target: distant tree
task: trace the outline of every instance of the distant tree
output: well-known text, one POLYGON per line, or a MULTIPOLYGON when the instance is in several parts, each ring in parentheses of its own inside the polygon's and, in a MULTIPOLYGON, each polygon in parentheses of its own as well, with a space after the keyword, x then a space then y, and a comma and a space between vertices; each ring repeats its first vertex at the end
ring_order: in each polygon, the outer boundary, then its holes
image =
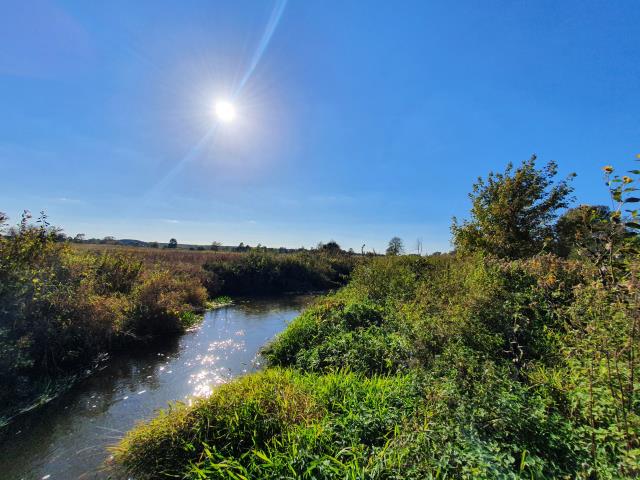
POLYGON ((156 241, 152 241, 154 242, 150 242, 149 245, 150 248, 159 248, 159 243, 156 241))
POLYGON ((167 248, 174 249, 175 249, 178 247, 178 243, 176 239, 175 238, 171 238, 168 244, 167 248))
POLYGON ((210 250, 215 251, 219 251, 219 250, 222 245, 221 243, 217 241, 214 241, 211 243, 210 250))
POLYGON ((85 241, 85 234, 83 233, 77 233, 73 239, 73 242, 77 243, 81 243, 85 241))
POLYGON ((318 246, 318 250, 319 250, 323 252, 331 254, 335 254, 342 253, 343 251, 340 246, 336 241, 332 240, 331 240, 325 244, 321 242, 318 246))
POLYGON ((349 248, 348 253, 351 256, 355 254, 355 252, 353 248, 349 248))
POLYGON ((386 250, 386 255, 401 255, 404 251, 404 247, 402 239, 396 236, 389 241, 388 246, 386 250))
POLYGON ((472 203, 471 218, 460 224, 454 216, 452 227, 453 241, 457 251, 484 251, 503 258, 520 258, 529 256, 539 252, 550 242, 553 235, 553 224, 558 210, 567 207, 570 195, 573 190, 569 182, 574 175, 563 181, 554 184, 554 178, 558 172, 556 162, 550 162, 540 169, 536 168, 536 157, 532 156, 530 160, 524 162, 516 168, 510 163, 503 174, 491 172, 486 180, 479 178, 474 185, 470 196, 472 203))

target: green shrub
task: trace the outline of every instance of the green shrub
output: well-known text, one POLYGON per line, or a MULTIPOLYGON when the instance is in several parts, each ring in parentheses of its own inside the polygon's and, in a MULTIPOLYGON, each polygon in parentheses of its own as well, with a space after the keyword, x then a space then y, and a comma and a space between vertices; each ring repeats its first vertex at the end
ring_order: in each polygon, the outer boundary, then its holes
POLYGON ((203 265, 207 278, 207 288, 212 297, 220 294, 233 295, 253 295, 324 290, 337 287, 346 282, 355 262, 354 258, 346 255, 332 255, 320 253, 302 253, 282 255, 256 252, 236 256, 232 261, 219 261, 214 258, 203 265))
POLYGON ((116 293, 128 294, 134 286, 142 269, 142 262, 130 256, 120 255, 105 253, 96 260, 96 271, 95 275, 96 291, 103 294, 116 293))
POLYGON ((140 284, 136 286, 132 293, 134 305, 132 314, 126 327, 135 334, 143 336, 155 336, 180 332, 192 323, 187 314, 195 310, 200 311, 204 309, 207 301, 206 289, 196 280, 176 277, 171 271, 156 271, 145 276, 140 284))

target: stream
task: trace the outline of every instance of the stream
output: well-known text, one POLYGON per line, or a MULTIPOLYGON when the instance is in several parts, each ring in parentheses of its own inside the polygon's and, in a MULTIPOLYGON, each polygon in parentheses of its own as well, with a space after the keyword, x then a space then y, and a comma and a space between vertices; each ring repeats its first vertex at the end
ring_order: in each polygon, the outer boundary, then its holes
POLYGON ((286 296, 275 298, 241 300, 233 305, 209 311, 199 327, 161 346, 137 348, 132 351, 115 353, 100 370, 45 406, 19 417, 6 427, 0 440, 0 478, 10 480, 100 479, 113 478, 103 464, 110 456, 107 447, 114 444, 139 421, 151 418, 171 401, 189 402, 195 397, 207 395, 214 386, 260 367, 259 349, 278 333, 312 301, 313 296, 286 296))

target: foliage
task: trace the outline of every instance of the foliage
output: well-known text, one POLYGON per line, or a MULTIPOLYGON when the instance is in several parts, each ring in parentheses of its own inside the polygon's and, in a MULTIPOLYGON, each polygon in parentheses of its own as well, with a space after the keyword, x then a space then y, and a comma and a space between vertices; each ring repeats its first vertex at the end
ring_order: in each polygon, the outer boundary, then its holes
POLYGON ((396 236, 391 239, 386 250, 386 255, 399 255, 404 253, 404 245, 402 239, 396 236))
POLYGON ((355 374, 341 373, 320 376, 299 374, 291 370, 270 369, 218 388, 210 398, 198 401, 192 408, 177 404, 151 422, 132 431, 114 451, 116 460, 139 478, 177 477, 182 478, 301 478, 303 471, 306 478, 371 478, 368 474, 381 468, 384 464, 359 464, 363 454, 383 459, 389 441, 399 434, 397 427, 414 411, 419 400, 419 389, 415 376, 405 376, 364 378, 355 374))
POLYGON ((29 223, 30 216, 26 212, 19 225, 0 238, 0 382, 3 386, 0 396, 0 415, 15 411, 38 395, 37 386, 65 376, 71 376, 90 365, 99 354, 143 337, 150 338, 169 332, 182 331, 193 323, 193 312, 203 309, 207 298, 205 290, 198 277, 187 277, 176 271, 160 270, 158 266, 144 265, 142 261, 125 254, 111 253, 96 254, 78 251, 65 243, 58 242, 57 230, 49 227, 45 216, 35 226, 29 223))
MULTIPOLYGON (((558 220, 555 227, 556 237, 556 251, 559 256, 566 257, 570 256, 579 257, 583 255, 589 255, 597 262, 606 255, 606 247, 609 240, 608 235, 611 228, 611 210, 605 206, 580 205, 565 212, 558 220)), ((621 230, 617 228, 618 234, 622 234, 621 230)))
POLYGON ((259 252, 252 252, 235 257, 232 261, 222 262, 212 260, 205 263, 203 267, 207 275, 207 287, 211 296, 220 294, 233 295, 251 295, 324 290, 337 287, 345 283, 355 263, 355 258, 345 255, 338 255, 315 252, 302 252, 294 254, 274 254, 259 252))
POLYGON ((462 252, 484 251, 503 258, 521 258, 541 252, 550 241, 553 233, 552 224, 558 210, 567 207, 569 195, 573 192, 567 180, 554 184, 553 180, 557 172, 557 165, 552 161, 540 169, 536 168, 536 156, 515 168, 509 163, 504 173, 490 173, 486 180, 479 178, 469 196, 472 202, 471 219, 460 224, 454 219, 452 230, 455 248, 462 252))
POLYGON ((338 243, 333 240, 326 243, 321 243, 317 246, 319 251, 330 255, 338 255, 344 252, 338 243))
POLYGON ((221 387, 192 407, 178 406, 132 431, 116 449, 116 460, 137 478, 315 478, 319 479, 552 478, 601 479, 636 478, 640 475, 640 368, 638 357, 640 326, 640 262, 633 181, 639 170, 619 179, 608 166, 605 177, 613 200, 612 208, 580 207, 553 226, 550 218, 569 192, 566 186, 547 192, 555 166, 537 172, 531 161, 515 172, 491 177, 489 183, 476 191, 481 207, 472 223, 454 227, 462 236, 483 230, 454 255, 376 257, 357 266, 347 287, 321 300, 295 320, 263 351, 272 367, 221 387), (526 247, 525 239, 538 242, 555 229, 569 259, 526 247), (515 201, 517 230, 484 224, 507 218, 492 202, 515 201))
MULTIPOLYGON (((356 261, 353 257, 315 252, 291 254, 192 252, 186 250, 122 247, 118 245, 88 245, 59 241, 59 231, 50 227, 44 215, 34 225, 30 223, 30 216, 26 213, 21 223, 0 236, 0 378, 3 388, 0 392, 0 416, 9 415, 37 399, 43 385, 65 383, 60 379, 73 377, 78 371, 84 372, 102 353, 138 342, 178 334, 198 322, 202 310, 210 305, 206 300, 228 293, 256 294, 332 288, 345 282, 356 261)), ((6 221, 6 215, 0 214, 0 229, 6 221)), ((228 303, 229 297, 220 297, 224 302, 228 303)))

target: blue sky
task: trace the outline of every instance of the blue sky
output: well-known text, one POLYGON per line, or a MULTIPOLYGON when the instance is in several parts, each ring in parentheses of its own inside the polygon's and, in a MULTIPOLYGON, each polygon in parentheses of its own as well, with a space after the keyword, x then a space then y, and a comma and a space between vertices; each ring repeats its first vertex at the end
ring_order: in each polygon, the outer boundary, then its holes
POLYGON ((562 176, 576 171, 576 195, 581 204, 605 201, 600 168, 606 164, 629 166, 640 147, 640 1, 351 1, 108 1, 4 1, 0 18, 0 209, 16 220, 22 209, 47 210, 52 222, 71 234, 166 241, 172 236, 185 243, 242 243, 296 247, 334 239, 345 247, 383 249, 390 236, 401 235, 410 251, 420 236, 427 251, 448 250, 450 217, 467 215, 471 183, 480 175, 537 154, 542 161, 557 160, 562 176), (233 98, 237 111, 236 121, 220 126, 211 111, 218 98, 233 98))

